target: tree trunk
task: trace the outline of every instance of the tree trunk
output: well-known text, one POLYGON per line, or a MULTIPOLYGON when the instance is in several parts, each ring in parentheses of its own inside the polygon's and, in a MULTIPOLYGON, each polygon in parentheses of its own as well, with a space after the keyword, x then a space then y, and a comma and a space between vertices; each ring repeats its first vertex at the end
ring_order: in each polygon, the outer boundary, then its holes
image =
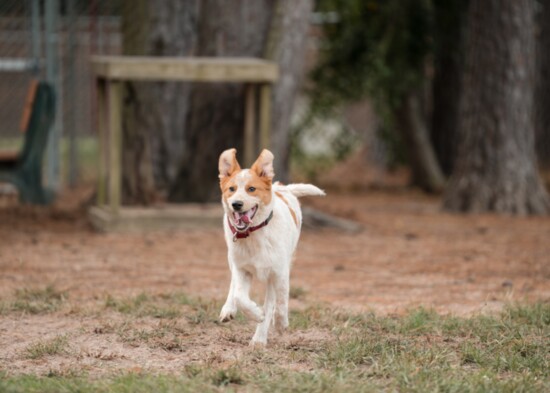
POLYGON ((274 85, 273 98, 272 131, 270 148, 276 157, 274 168, 277 179, 283 182, 289 182, 290 136, 291 118, 295 101, 303 76, 305 56, 307 50, 308 34, 310 25, 309 20, 313 6, 313 0, 277 0, 274 12, 265 53, 266 58, 278 63, 280 71, 280 80, 274 85))
MULTIPOLYGON (((151 162, 152 151, 149 130, 152 124, 152 118, 146 110, 151 101, 146 86, 141 83, 124 83, 122 118, 123 140, 122 163, 122 191, 124 204, 147 204, 154 200, 156 193, 151 162)), ((148 0, 125 0, 122 4, 122 23, 123 55, 142 55, 146 53, 147 39, 149 32, 149 11, 148 0), (134 26, 140 26, 139 30, 134 26)))
MULTIPOLYGON (((177 177, 171 188, 169 199, 175 201, 210 201, 219 199, 217 171, 218 156, 225 149, 235 147, 242 152, 244 109, 244 90, 241 84, 204 84, 196 87, 192 92, 191 107, 187 120, 186 135, 186 145, 183 152, 177 177)), ((199 32, 197 56, 243 56, 262 57, 272 12, 271 0, 236 0, 229 2, 222 0, 203 0, 200 4, 199 32)))
MULTIPOLYGON (((189 106, 190 84, 171 82, 130 82, 125 84, 123 119, 123 188, 124 202, 128 204, 147 204, 155 200, 158 189, 166 188, 175 176, 183 148, 185 133, 185 122, 189 106)), ((129 1, 125 0, 123 4, 122 20, 123 54, 127 55, 170 56, 192 56, 196 39, 196 21, 198 10, 198 0, 162 0, 153 2, 148 0, 129 1)))
POLYGON ((463 0, 434 0, 435 19, 434 52, 433 106, 431 134, 431 138, 437 158, 443 173, 448 177, 452 172, 456 153, 457 131, 459 120, 459 107, 461 91, 461 73, 462 69, 464 24, 468 2, 463 0))
POLYGON ((536 149, 538 156, 539 163, 543 169, 550 170, 550 72, 550 5, 547 1, 541 4, 541 12, 538 19, 537 54, 537 79, 535 96, 536 114, 536 134, 535 138, 536 142, 536 149))
POLYGON ((471 211, 475 212, 490 211, 519 214, 540 214, 548 212, 550 205, 548 196, 539 178, 535 160, 533 109, 535 52, 534 17, 534 0, 487 0, 470 2, 465 53, 465 65, 459 134, 460 140, 458 158, 444 200, 444 208, 453 211, 471 211))
POLYGON ((418 95, 416 92, 411 92, 404 97, 401 105, 396 111, 396 116, 397 126, 407 147, 407 152, 412 171, 412 183, 420 187, 427 192, 441 192, 444 186, 445 180, 438 163, 432 145, 430 141, 428 129, 426 124, 418 95))

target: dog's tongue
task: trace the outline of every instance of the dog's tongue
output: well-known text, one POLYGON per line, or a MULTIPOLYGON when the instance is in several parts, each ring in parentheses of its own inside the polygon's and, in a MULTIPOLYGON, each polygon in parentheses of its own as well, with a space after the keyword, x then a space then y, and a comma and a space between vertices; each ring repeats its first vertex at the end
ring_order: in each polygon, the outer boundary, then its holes
POLYGON ((254 214, 255 210, 254 208, 244 213, 234 212, 233 214, 237 225, 239 225, 242 223, 246 224, 250 224, 251 222, 251 216, 254 214))
POLYGON ((233 213, 236 225, 241 226, 244 222, 244 224, 248 224, 250 223, 250 219, 246 213, 243 213, 235 212, 233 213))

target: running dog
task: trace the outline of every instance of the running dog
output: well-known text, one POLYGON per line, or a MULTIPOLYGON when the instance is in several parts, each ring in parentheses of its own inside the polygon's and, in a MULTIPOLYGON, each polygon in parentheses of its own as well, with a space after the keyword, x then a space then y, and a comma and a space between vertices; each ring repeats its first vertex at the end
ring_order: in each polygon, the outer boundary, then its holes
POLYGON ((231 282, 228 296, 219 316, 221 322, 227 322, 234 318, 237 310, 241 310, 245 315, 258 323, 255 333, 249 344, 262 346, 266 344, 269 329, 272 322, 279 333, 288 327, 289 278, 293 257, 301 231, 302 215, 298 198, 304 196, 325 196, 324 191, 310 184, 296 184, 284 185, 272 182, 274 176, 273 165, 274 155, 265 148, 250 169, 241 169, 236 157, 236 149, 230 149, 223 152, 219 159, 219 176, 223 207, 225 212, 223 225, 228 251, 228 261, 231 274, 231 282), (250 299, 250 288, 253 277, 266 284, 266 293, 263 309, 250 299))

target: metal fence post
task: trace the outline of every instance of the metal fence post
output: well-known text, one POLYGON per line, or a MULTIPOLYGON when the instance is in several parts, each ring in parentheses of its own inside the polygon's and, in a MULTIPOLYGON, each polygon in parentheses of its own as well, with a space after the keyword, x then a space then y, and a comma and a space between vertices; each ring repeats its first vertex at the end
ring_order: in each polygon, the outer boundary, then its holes
POLYGON ((46 43, 46 80, 53 85, 56 98, 56 113, 54 125, 48 141, 46 175, 48 187, 58 192, 60 186, 60 146, 62 130, 62 92, 59 74, 58 35, 58 22, 59 4, 58 0, 46 0, 45 5, 45 21, 46 43))
POLYGON ((78 132, 76 119, 77 115, 78 104, 76 84, 76 62, 78 61, 76 55, 76 43, 78 31, 75 0, 67 0, 67 21, 68 43, 67 81, 67 93, 70 99, 67 103, 67 131, 69 135, 69 160, 68 164, 69 178, 69 183, 70 187, 75 187, 77 182, 78 172, 78 144, 77 136, 78 132))
POLYGON ((33 75, 38 78, 40 76, 41 66, 41 57, 42 53, 41 46, 41 31, 40 8, 40 0, 31 0, 31 53, 33 61, 33 75))

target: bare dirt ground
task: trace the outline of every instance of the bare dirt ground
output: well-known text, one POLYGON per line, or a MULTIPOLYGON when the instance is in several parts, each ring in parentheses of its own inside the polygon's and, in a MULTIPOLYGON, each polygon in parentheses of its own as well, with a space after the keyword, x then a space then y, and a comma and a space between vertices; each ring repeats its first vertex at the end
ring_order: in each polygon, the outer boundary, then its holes
MULTIPOLYGON (((28 373, 42 374, 81 371, 98 375, 121 370, 151 370, 157 372, 173 372, 192 362, 224 364, 244 356, 254 327, 250 324, 222 325, 213 322, 194 324, 183 318, 164 320, 148 316, 131 318, 105 306, 106 297, 127 298, 143 293, 151 295, 184 293, 195 298, 223 300, 229 284, 226 251, 221 228, 182 232, 138 234, 97 234, 90 228, 81 202, 91 194, 88 188, 65 194, 55 207, 46 209, 22 207, 12 200, 0 200, 0 300, 9 301, 17 290, 52 286, 66 294, 66 304, 56 311, 37 314, 10 312, 0 313, 0 370, 9 374, 28 373), (31 346, 61 336, 68 340, 67 349, 55 355, 36 358, 27 355, 31 346), (167 328, 172 336, 159 336, 154 340, 131 340, 135 332, 150 333, 167 328), (165 340, 177 342, 177 352, 165 340)), ((364 230, 354 235, 327 229, 303 232, 292 274, 291 285, 297 294, 291 302, 291 310, 303 310, 314 305, 357 312, 372 311, 385 314, 399 314, 418 306, 433 308, 439 312, 462 315, 499 310, 506 302, 550 301, 550 218, 517 218, 488 215, 459 216, 441 212, 438 199, 397 188, 393 192, 369 190, 353 193, 332 192, 324 199, 305 200, 305 204, 361 223, 364 230)), ((271 344, 275 358, 296 345, 306 348, 330 337, 330 330, 295 328, 281 337, 274 337, 271 344)), ((291 369, 309 367, 307 362, 285 359, 291 369)))

